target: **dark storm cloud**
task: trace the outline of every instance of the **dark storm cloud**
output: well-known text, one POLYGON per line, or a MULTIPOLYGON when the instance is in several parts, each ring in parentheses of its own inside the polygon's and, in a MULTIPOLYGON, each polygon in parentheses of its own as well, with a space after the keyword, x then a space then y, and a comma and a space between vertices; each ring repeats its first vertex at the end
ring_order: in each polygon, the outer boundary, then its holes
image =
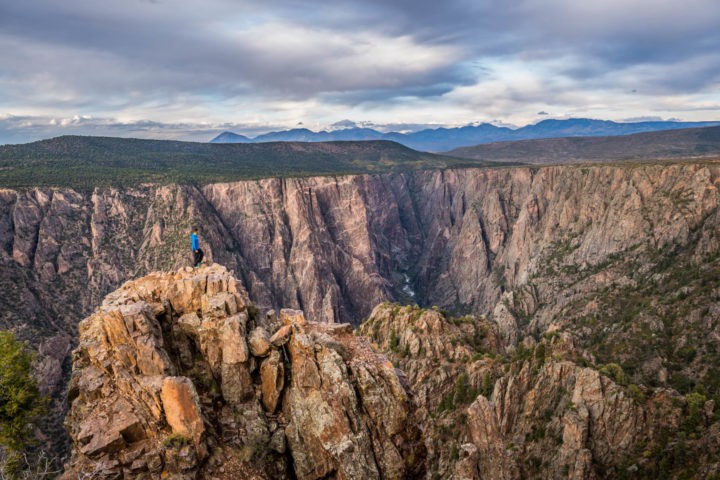
POLYGON ((438 48, 434 58, 427 58, 422 51, 434 47, 414 44, 411 39, 399 39, 397 53, 409 53, 408 61, 418 61, 413 65, 402 65, 402 61, 387 62, 378 69, 373 63, 394 40, 360 26, 342 31, 316 30, 312 18, 301 20, 279 16, 270 17, 244 3, 216 1, 196 3, 193 11, 191 3, 158 3, 92 2, 69 0, 65 2, 41 1, 29 3, 5 2, 0 9, 0 44, 12 60, 3 76, 12 80, 35 75, 51 77, 60 87, 67 85, 76 91, 111 95, 120 92, 159 90, 170 93, 213 94, 230 97, 247 93, 295 98, 306 98, 321 92, 373 89, 412 88, 431 91, 433 83, 454 83, 455 68, 446 69, 452 59, 437 58, 444 52, 438 48))
MULTIPOLYGON (((428 0, 371 1, 342 0, 329 6, 327 2, 269 2, 262 8, 247 2, 213 0, 204 2, 94 2, 82 0, 20 2, 3 0, 0 9, 0 31, 5 38, 24 44, 27 63, 40 56, 48 74, 68 73, 67 60, 90 58, 87 68, 74 68, 71 78, 75 83, 87 75, 88 82, 116 84, 126 80, 93 68, 102 64, 122 65, 131 80, 126 88, 157 88, 190 92, 217 91, 226 96, 241 94, 248 87, 277 90, 293 96, 368 88, 386 92, 373 75, 348 69, 348 75, 327 73, 327 63, 356 56, 351 44, 330 41, 320 32, 314 42, 308 32, 298 31, 299 48, 294 48, 292 32, 270 52, 261 48, 275 37, 285 38, 283 29, 291 26, 352 37, 360 43, 365 33, 373 32, 388 38, 411 37, 418 45, 456 47, 469 59, 474 57, 523 54, 539 58, 575 54, 586 60, 565 72, 580 79, 597 75, 598 71, 640 63, 675 63, 689 56, 717 51, 720 44, 720 3, 710 0, 689 1, 682 10, 678 1, 598 2, 596 7, 583 7, 584 2, 566 0, 502 2, 498 0, 437 2, 428 0), (276 22, 276 27, 258 28, 261 24, 276 22), (57 53, 53 62, 45 53, 57 53), (585 62, 595 67, 583 68, 585 62)), ((467 74, 459 68, 441 68, 403 74, 407 69, 394 69, 397 78, 391 88, 418 90, 414 95, 436 95, 445 88, 467 83, 467 74)), ((24 64, 18 74, 32 70, 24 64)))

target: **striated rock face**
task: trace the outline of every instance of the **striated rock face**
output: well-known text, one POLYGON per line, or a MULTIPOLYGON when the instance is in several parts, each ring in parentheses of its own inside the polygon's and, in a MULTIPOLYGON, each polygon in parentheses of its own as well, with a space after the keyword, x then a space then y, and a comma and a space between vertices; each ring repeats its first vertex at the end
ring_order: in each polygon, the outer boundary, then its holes
MULTIPOLYGON (((123 280, 156 269, 175 269, 189 263, 188 232, 192 225, 199 225, 207 256, 237 272, 256 304, 302 308, 317 320, 359 323, 379 302, 413 295, 421 304, 463 308, 482 313, 491 313, 503 290, 522 285, 543 268, 551 247, 572 239, 567 255, 568 264, 595 264, 636 244, 647 242, 654 247, 687 242, 695 229, 716 227, 720 168, 716 163, 668 165, 469 169, 378 175, 264 180, 208 185, 200 189, 189 186, 152 186, 123 190, 98 188, 90 194, 64 190, 0 191, 0 258, 7 273, 35 313, 42 306, 52 307, 51 295, 78 297, 71 310, 40 312, 40 323, 64 322, 70 331, 80 313, 86 313, 123 280)), ((717 239, 708 234, 699 247, 702 252, 717 248, 717 239)), ((19 307, 2 303, 3 321, 19 307)))
POLYGON ((419 431, 413 415, 414 406, 391 363, 386 358, 380 363, 367 362, 373 355, 362 340, 354 337, 350 325, 330 326, 309 324, 294 335, 288 347, 293 375, 283 402, 283 412, 290 421, 286 429, 290 450, 299 453, 293 457, 297 478, 415 478, 423 469, 424 458, 419 431), (352 374, 353 384, 342 380, 352 374), (335 348, 334 344, 339 341, 343 347, 335 348))
MULTIPOLYGON (((467 410, 470 437, 478 452, 478 471, 491 472, 498 478, 516 479, 541 474, 545 478, 564 478, 587 479, 603 478, 635 451, 637 446, 653 439, 653 433, 647 424, 648 408, 636 402, 626 394, 623 388, 595 370, 579 367, 569 362, 547 362, 534 373, 530 361, 518 367, 513 373, 498 380, 490 397, 479 396, 467 410)), ((662 419, 653 419, 659 425, 662 419)))
POLYGON ((282 310, 279 322, 272 315, 261 321, 250 306, 246 292, 225 268, 217 265, 198 269, 187 268, 175 273, 155 273, 128 283, 107 297, 100 308, 80 324, 80 344, 73 354, 73 371, 69 389, 70 410, 66 422, 74 447, 63 478, 197 478, 229 479, 240 478, 292 479, 415 478, 424 472, 424 450, 414 413, 414 402, 387 358, 372 351, 366 340, 354 336, 350 325, 307 322, 301 312, 282 310))

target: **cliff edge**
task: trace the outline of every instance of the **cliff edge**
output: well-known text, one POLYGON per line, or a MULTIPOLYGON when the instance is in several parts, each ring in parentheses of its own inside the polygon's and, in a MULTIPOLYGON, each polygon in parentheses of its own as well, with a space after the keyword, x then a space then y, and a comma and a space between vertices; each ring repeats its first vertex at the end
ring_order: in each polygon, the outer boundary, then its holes
POLYGON ((80 324, 80 342, 73 354, 73 371, 68 394, 70 409, 66 422, 74 448, 63 478, 209 478, 221 480, 235 478, 279 479, 362 478, 416 478, 424 474, 424 447, 414 415, 413 398, 387 357, 373 352, 367 340, 354 336, 350 324, 324 324, 307 321, 299 310, 282 310, 277 318, 272 311, 260 318, 240 283, 221 265, 194 269, 185 268, 175 273, 154 273, 127 283, 107 297, 99 309, 80 324))

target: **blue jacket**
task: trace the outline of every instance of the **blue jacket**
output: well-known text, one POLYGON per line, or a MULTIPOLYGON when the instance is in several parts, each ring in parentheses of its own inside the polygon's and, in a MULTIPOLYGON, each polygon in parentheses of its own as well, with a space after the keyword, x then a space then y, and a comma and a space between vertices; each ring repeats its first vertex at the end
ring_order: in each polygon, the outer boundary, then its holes
POLYGON ((191 233, 191 247, 194 252, 200 248, 199 239, 196 233, 192 232, 194 233, 191 233))

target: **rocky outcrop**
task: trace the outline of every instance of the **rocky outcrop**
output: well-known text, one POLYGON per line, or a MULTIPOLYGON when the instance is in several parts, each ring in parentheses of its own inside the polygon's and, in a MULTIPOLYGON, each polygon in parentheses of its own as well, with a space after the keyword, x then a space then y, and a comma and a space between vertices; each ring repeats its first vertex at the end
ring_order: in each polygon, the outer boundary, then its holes
POLYGON ((369 358, 373 356, 363 341, 354 336, 349 325, 331 326, 308 324, 293 335, 288 347, 293 375, 283 401, 283 412, 290 421, 286 429, 290 450, 298 453, 293 458, 297 478, 415 478, 423 469, 424 464, 419 432, 413 414, 414 406, 391 363, 386 359, 377 364, 368 363, 369 358), (351 374, 354 382, 342 381, 351 374), (334 344, 339 341, 343 347, 337 349, 334 344))
MULTIPOLYGON (((440 309, 423 309, 416 306, 403 306, 387 302, 377 306, 367 321, 358 328, 358 334, 369 337, 380 351, 389 353, 406 376, 415 393, 419 406, 425 410, 434 412, 441 402, 443 395, 453 388, 458 372, 463 366, 476 360, 488 360, 488 354, 505 353, 497 327, 485 317, 468 316, 458 317, 453 323, 440 309)), ((480 368, 471 373, 470 383, 481 385, 484 373, 491 371, 480 368)), ((479 362, 490 365, 487 361, 479 362)))
POLYGON ((576 367, 573 363, 550 361, 533 372, 532 362, 526 362, 511 374, 498 379, 491 397, 479 396, 467 410, 470 437, 478 452, 478 471, 492 472, 495 478, 516 479, 533 477, 552 478, 595 479, 604 478, 619 466, 637 446, 651 441, 653 432, 648 428, 646 409, 626 394, 623 388, 593 369, 576 367))
POLYGON ((355 478, 417 478, 424 470, 424 449, 415 417, 413 398, 386 357, 373 353, 367 341, 354 335, 349 324, 323 324, 306 321, 302 312, 282 310, 278 321, 273 314, 259 318, 242 287, 225 268, 217 265, 198 269, 187 268, 175 273, 154 273, 129 283, 107 296, 101 307, 80 324, 80 344, 73 354, 73 371, 69 391, 70 411, 66 421, 73 443, 73 453, 63 478, 211 478, 215 479, 248 478, 348 479, 355 478))
POLYGON ((442 312, 384 303, 376 308, 370 318, 359 327, 358 333, 367 336, 408 374, 407 378, 418 399, 418 418, 422 425, 428 455, 427 466, 428 478, 469 479, 492 479, 567 478, 581 480, 608 478, 709 478, 720 472, 720 464, 714 452, 720 451, 717 434, 720 424, 712 413, 714 402, 698 392, 683 395, 672 389, 632 385, 619 365, 589 366, 569 333, 552 332, 536 340, 530 336, 510 350, 505 348, 501 328, 482 317, 467 316, 452 318, 442 312))

